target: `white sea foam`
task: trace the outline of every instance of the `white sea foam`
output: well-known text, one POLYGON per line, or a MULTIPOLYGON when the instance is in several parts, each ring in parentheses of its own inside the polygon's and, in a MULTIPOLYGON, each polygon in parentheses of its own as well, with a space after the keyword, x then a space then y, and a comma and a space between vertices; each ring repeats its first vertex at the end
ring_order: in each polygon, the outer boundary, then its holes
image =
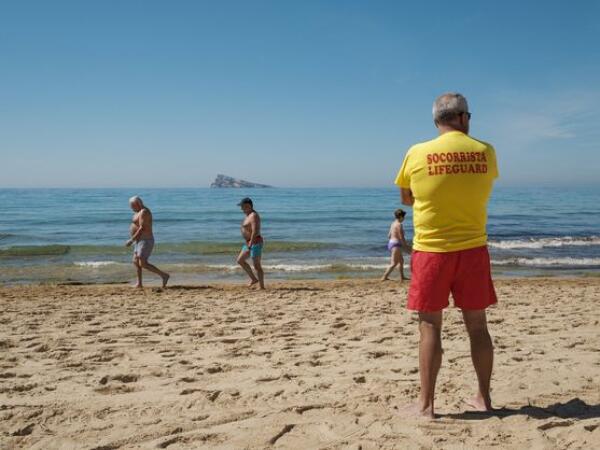
MULTIPOLYGON (((385 270, 388 266, 388 264, 348 264, 348 268, 349 267, 353 269, 364 270, 385 270)), ((407 264, 404 264, 405 267, 407 267, 407 264)))
POLYGON ((113 261, 81 261, 79 262, 74 262, 74 265, 81 267, 85 267, 98 268, 113 265, 122 265, 124 264, 119 262, 113 261))
POLYGON ((584 258, 562 257, 558 257, 554 258, 513 258, 501 260, 493 260, 492 265, 510 265, 517 266, 540 267, 579 267, 600 266, 600 258, 584 258))
MULTIPOLYGON (((274 265, 263 265, 263 269, 267 270, 289 272, 303 272, 320 271, 327 270, 333 266, 330 264, 315 264, 311 265, 307 264, 276 264, 274 265)), ((237 265, 217 264, 213 264, 206 266, 212 269, 217 269, 229 271, 236 271, 241 270, 241 267, 237 265)))
MULTIPOLYGON (((329 264, 281 264, 264 265, 263 268, 268 271, 287 272, 334 272, 355 271, 384 270, 387 266, 387 264, 350 264, 341 262, 343 263, 329 264)), ((239 266, 235 265, 216 264, 206 266, 212 269, 216 269, 230 271, 237 271, 242 269, 239 266)))
POLYGON ((288 272, 316 272, 329 270, 332 268, 332 264, 305 264, 277 264, 273 265, 266 265, 264 269, 270 270, 288 272))
POLYGON ((553 248, 569 246, 589 246, 600 245, 600 236, 580 237, 556 237, 532 239, 524 239, 497 241, 491 241, 488 243, 489 247, 506 250, 515 249, 532 249, 553 248))

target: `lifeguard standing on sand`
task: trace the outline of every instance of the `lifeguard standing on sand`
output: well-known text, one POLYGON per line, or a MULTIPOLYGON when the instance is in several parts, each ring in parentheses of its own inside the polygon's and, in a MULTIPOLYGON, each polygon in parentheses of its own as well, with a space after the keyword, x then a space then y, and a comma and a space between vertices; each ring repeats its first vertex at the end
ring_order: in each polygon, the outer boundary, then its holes
POLYGON ((419 403, 407 409, 415 415, 434 418, 434 396, 436 380, 442 359, 441 329, 443 309, 449 305, 449 293, 453 296, 455 305, 461 309, 470 340, 471 355, 478 381, 477 395, 466 403, 477 411, 491 410, 490 385, 493 363, 493 347, 486 320, 486 308, 497 301, 492 280, 486 233, 487 202, 498 174, 495 151, 491 145, 468 136, 471 115, 465 97, 456 93, 446 93, 436 99, 433 106, 433 120, 440 133, 436 139, 415 145, 408 150, 395 182, 401 188, 402 203, 413 206, 414 236, 411 264, 411 280, 408 297, 408 308, 418 311, 420 336, 419 351, 419 365, 421 389, 419 403))
POLYGON ((250 278, 249 286, 253 286, 258 282, 260 289, 265 289, 264 280, 264 273, 261 262, 262 252, 264 242, 261 233, 261 220, 259 214, 253 209, 253 202, 249 197, 245 197, 238 205, 246 216, 242 222, 241 227, 241 232, 244 242, 242 249, 237 259, 238 264, 243 268, 250 278), (252 259, 256 274, 253 273, 252 269, 247 262, 248 256, 252 259))

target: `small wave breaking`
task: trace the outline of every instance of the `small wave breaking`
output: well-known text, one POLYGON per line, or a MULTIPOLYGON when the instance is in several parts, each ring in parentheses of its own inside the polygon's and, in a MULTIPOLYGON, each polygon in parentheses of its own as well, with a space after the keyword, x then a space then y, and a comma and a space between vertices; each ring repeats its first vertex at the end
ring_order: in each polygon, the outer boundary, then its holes
MULTIPOLYGON (((306 273, 315 272, 340 273, 347 272, 358 272, 379 270, 383 270, 388 266, 385 264, 362 264, 340 263, 325 263, 321 264, 281 264, 263 265, 264 269, 268 271, 283 272, 302 272, 306 273)), ((238 265, 216 264, 214 265, 209 265, 208 267, 216 270, 235 271, 242 270, 238 265)))
POLYGON ((80 267, 94 268, 98 268, 110 266, 125 265, 125 264, 120 262, 114 261, 80 261, 78 262, 74 262, 74 265, 80 267))
MULTIPOLYGON (((6 258, 59 256, 68 254, 78 256, 115 256, 128 254, 132 251, 123 246, 111 245, 67 245, 58 244, 52 245, 13 246, 0 250, 0 257, 6 258)), ((157 243, 155 252, 189 255, 218 255, 237 254, 241 248, 242 242, 225 242, 193 241, 180 243, 157 243)), ((267 241, 265 245, 269 252, 300 252, 335 248, 338 246, 332 243, 301 241, 296 242, 288 241, 267 241)))
POLYGON ((552 248, 572 246, 596 246, 600 245, 600 236, 578 237, 564 236, 566 237, 557 237, 522 239, 495 241, 491 241, 488 243, 489 247, 503 250, 522 249, 535 249, 552 248))
POLYGON ((500 260, 493 260, 491 264, 501 266, 514 266, 537 267, 573 268, 578 267, 600 267, 600 258, 581 258, 567 257, 545 258, 511 258, 500 260))

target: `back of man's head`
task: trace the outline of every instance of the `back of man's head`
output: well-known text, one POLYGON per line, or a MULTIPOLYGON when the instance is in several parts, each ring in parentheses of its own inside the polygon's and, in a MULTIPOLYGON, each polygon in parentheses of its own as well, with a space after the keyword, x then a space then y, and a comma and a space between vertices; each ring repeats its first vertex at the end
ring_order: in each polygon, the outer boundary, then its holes
POLYGON ((137 205, 141 208, 145 207, 144 206, 144 204, 141 198, 142 197, 136 196, 131 197, 129 200, 129 204, 132 205, 137 205))
POLYGON ((448 92, 441 95, 434 101, 432 110, 434 122, 438 125, 439 124, 444 125, 452 123, 460 113, 464 113, 468 112, 468 106, 466 98, 461 94, 452 92, 448 92))
POLYGON ((404 218, 406 214, 407 213, 403 210, 401 209, 397 209, 394 211, 394 215, 396 219, 400 220, 404 218))

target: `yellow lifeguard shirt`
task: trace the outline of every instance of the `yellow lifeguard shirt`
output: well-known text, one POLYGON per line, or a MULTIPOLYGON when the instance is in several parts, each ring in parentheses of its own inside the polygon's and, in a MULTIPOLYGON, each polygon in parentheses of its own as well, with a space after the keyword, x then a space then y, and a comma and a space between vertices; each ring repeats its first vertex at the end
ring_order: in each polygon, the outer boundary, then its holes
POLYGON ((468 249, 486 245, 487 241, 486 225, 487 219, 487 203, 492 190, 494 179, 498 177, 498 172, 495 151, 490 144, 474 139, 459 131, 452 131, 443 134, 433 140, 415 145, 409 149, 395 181, 399 187, 410 189, 414 197, 413 214, 414 233, 413 248, 418 251, 437 252, 448 252, 468 249))

